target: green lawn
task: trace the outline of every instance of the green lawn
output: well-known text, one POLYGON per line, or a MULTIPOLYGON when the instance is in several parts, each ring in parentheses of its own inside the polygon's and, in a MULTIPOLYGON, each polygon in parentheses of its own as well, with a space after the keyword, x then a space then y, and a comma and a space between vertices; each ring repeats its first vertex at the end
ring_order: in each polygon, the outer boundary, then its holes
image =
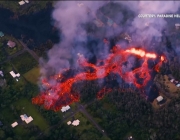
MULTIPOLYGON (((88 140, 97 139, 99 140, 102 136, 100 132, 92 125, 82 113, 79 113, 75 114, 74 118, 80 120, 80 124, 77 126, 69 125, 69 129, 73 132, 76 132, 81 135, 80 138, 80 140, 84 140, 84 139, 88 140)), ((72 121, 71 119, 68 119, 66 122, 65 120, 66 126, 68 121, 72 121)))
POLYGON ((41 130, 45 130, 48 126, 48 123, 47 122, 43 117, 38 111, 35 107, 31 102, 31 101, 28 100, 24 98, 23 98, 19 100, 15 103, 15 107, 19 109, 20 109, 21 114, 27 114, 29 116, 33 116, 31 117, 35 120, 32 121, 33 124, 39 126, 39 127, 41 130))
POLYGON ((20 73, 20 74, 24 74, 33 68, 37 66, 38 63, 37 62, 28 52, 25 52, 12 59, 11 63, 12 61, 12 63, 15 67, 20 73))
POLYGON ((35 67, 23 75, 27 81, 28 81, 34 84, 37 84, 39 76, 40 76, 40 69, 37 67, 35 67))

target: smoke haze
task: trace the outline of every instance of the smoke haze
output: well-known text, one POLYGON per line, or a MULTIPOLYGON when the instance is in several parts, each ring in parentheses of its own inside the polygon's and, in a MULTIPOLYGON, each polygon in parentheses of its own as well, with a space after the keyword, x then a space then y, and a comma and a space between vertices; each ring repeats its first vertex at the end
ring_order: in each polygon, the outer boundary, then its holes
MULTIPOLYGON (((87 58, 92 58, 94 55, 98 58, 102 58, 108 54, 108 47, 104 47, 101 41, 90 46, 93 51, 89 51, 87 40, 87 33, 83 27, 82 29, 82 25, 89 22, 96 18, 96 14, 97 10, 103 6, 107 6, 107 2, 99 1, 101 2, 95 1, 83 1, 79 2, 75 1, 62 1, 54 3, 54 10, 52 14, 52 17, 55 22, 55 26, 59 29, 60 33, 61 42, 53 47, 48 53, 48 60, 40 59, 41 73, 42 75, 47 76, 54 74, 60 73, 63 69, 77 66, 76 64, 77 58, 77 53, 83 54, 87 58), (75 42, 80 42, 75 46, 75 42)), ((132 40, 132 45, 141 45, 145 41, 145 45, 149 47, 151 44, 153 36, 161 37, 162 33, 160 32, 166 27, 167 23, 163 18, 139 18, 137 14, 165 14, 173 12, 177 12, 180 4, 180 2, 176 1, 152 1, 154 2, 146 1, 112 1, 117 5, 123 5, 124 9, 128 10, 134 13, 135 17, 126 17, 123 12, 123 11, 118 13, 114 20, 117 23, 121 23, 126 18, 125 24, 119 25, 115 28, 106 26, 105 31, 103 35, 106 37, 110 37, 122 31, 125 31, 131 34, 132 40)), ((108 14, 108 11, 112 11, 114 9, 106 9, 108 14)))

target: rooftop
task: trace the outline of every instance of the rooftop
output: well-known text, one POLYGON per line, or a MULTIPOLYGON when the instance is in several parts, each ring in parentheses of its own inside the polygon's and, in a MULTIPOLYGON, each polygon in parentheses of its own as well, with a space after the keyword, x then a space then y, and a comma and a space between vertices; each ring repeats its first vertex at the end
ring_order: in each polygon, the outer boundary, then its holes
POLYGON ((16 46, 16 43, 10 40, 9 40, 7 44, 10 48, 12 48, 16 46))
POLYGON ((64 112, 65 112, 70 109, 70 106, 69 105, 67 106, 62 107, 61 111, 64 112))
POLYGON ((78 126, 80 122, 79 120, 74 120, 72 123, 73 126, 78 126))
POLYGON ((159 96, 155 99, 159 102, 161 102, 163 99, 163 97, 161 96, 159 96))
POLYGON ((4 35, 4 34, 1 30, 0 32, 0 37, 3 37, 4 35))
POLYGON ((13 128, 17 126, 19 124, 16 122, 12 123, 11 125, 13 128))
POLYGON ((19 3, 18 1, 19 5, 24 5, 26 3, 24 1, 20 1, 19 3))

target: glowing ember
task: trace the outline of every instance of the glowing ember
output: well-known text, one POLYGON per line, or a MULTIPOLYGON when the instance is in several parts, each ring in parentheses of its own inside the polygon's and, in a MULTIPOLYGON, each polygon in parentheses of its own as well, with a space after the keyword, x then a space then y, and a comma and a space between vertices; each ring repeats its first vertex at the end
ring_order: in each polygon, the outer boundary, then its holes
MULTIPOLYGON (((42 105, 47 109, 51 109, 55 111, 59 110, 64 106, 71 104, 71 103, 79 101, 80 97, 79 94, 72 91, 72 86, 75 82, 85 80, 95 80, 97 79, 106 77, 110 73, 115 73, 119 75, 124 81, 128 83, 132 83, 138 88, 143 88, 148 82, 151 78, 150 72, 152 71, 152 70, 148 68, 148 59, 156 59, 157 55, 154 53, 147 53, 145 50, 133 48, 126 50, 122 50, 116 47, 114 47, 111 54, 107 57, 107 59, 102 61, 104 62, 102 66, 97 66, 93 64, 87 62, 85 58, 81 55, 79 54, 80 56, 78 61, 81 66, 84 67, 89 67, 93 69, 93 72, 88 72, 90 71, 80 73, 76 75, 71 78, 68 78, 62 82, 61 79, 63 77, 61 73, 50 78, 57 81, 57 85, 50 85, 45 78, 44 80, 43 78, 42 82, 46 87, 46 91, 42 93, 36 97, 32 99, 32 103, 40 105, 42 105), (131 55, 134 55, 143 58, 143 60, 142 66, 130 71, 123 71, 123 65, 128 59, 131 55), (142 84, 138 83, 139 78, 143 80, 142 84)), ((111 89, 107 89, 104 88, 96 94, 98 99, 104 98, 103 97, 106 93, 111 91, 111 89)), ((164 56, 161 56, 160 61, 157 65, 156 64, 154 68, 158 73, 162 63, 163 60, 164 62, 164 56)))

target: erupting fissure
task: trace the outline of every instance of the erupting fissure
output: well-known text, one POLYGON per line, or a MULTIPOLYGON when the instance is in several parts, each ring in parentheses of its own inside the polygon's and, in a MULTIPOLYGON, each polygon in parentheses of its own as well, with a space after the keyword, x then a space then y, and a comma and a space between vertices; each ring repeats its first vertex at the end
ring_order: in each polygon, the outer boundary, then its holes
MULTIPOLYGON (((76 92, 72 91, 72 86, 75 82, 85 80, 94 80, 102 78, 104 78, 111 73, 114 73, 119 75, 125 82, 134 84, 137 88, 143 88, 148 82, 151 78, 150 72, 154 70, 158 72, 161 66, 163 61, 165 61, 165 57, 163 56, 162 55, 159 59, 160 61, 155 65, 154 69, 152 69, 148 68, 148 60, 151 59, 156 59, 159 57, 154 53, 149 53, 142 49, 138 49, 133 47, 129 49, 125 50, 119 48, 121 47, 114 46, 116 47, 113 47, 112 52, 105 60, 101 60, 103 61, 103 65, 100 66, 87 62, 83 55, 79 55, 79 57, 78 62, 81 67, 88 67, 93 69, 95 71, 91 72, 87 71, 88 72, 81 72, 70 78, 63 77, 62 73, 59 74, 51 77, 55 82, 56 80, 56 84, 52 84, 48 83, 48 80, 44 79, 43 78, 42 83, 46 88, 46 90, 37 96, 32 99, 32 103, 34 104, 43 105, 45 109, 50 109, 56 111, 60 110, 62 107, 78 101, 80 100, 80 96, 79 93, 74 93, 76 92), (134 55, 143 59, 143 62, 141 66, 135 69, 128 71, 124 71, 123 68, 124 63, 127 62, 128 58, 133 55, 134 55), (138 81, 139 78, 144 80, 143 81, 141 85, 138 81), (61 81, 62 77, 63 78, 67 79, 65 81, 61 81)), ((103 98, 104 94, 109 92, 112 90, 104 88, 97 93, 97 98, 99 99, 103 98)))

